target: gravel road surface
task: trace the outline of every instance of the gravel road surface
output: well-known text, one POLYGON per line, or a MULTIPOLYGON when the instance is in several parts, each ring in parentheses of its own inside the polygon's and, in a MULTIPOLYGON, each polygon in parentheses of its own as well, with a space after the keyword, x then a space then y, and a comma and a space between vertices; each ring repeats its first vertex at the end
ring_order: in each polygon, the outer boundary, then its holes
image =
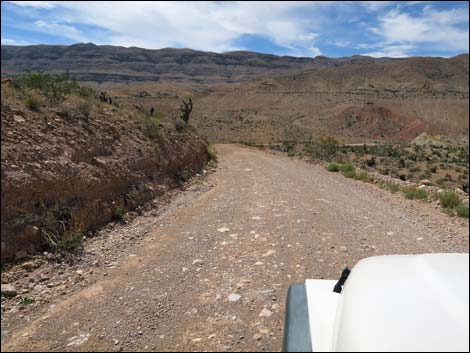
MULTIPOLYGON (((77 351, 159 350, 165 351, 281 351, 285 299, 289 285, 310 278, 337 279, 345 266, 352 266, 360 259, 374 255, 437 252, 468 252, 468 221, 446 216, 432 204, 408 200, 371 185, 344 178, 340 174, 328 172, 319 166, 234 145, 217 145, 220 161, 216 171, 177 196, 155 217, 152 213, 139 216, 128 224, 108 231, 106 237, 85 243, 84 259, 94 265, 63 281, 84 280, 65 295, 57 290, 53 281, 67 275, 68 267, 50 268, 47 280, 54 284, 49 287, 40 284, 51 293, 46 303, 22 310, 13 305, 18 298, 2 299, 2 351, 77 351), (117 254, 117 261, 105 266, 97 266, 91 259, 102 259, 111 250, 117 254), (146 230, 138 241, 122 241, 124 235, 139 232, 139 227, 146 230), (105 252, 98 248, 115 235, 119 250, 113 250, 110 240, 105 252)), ((23 277, 38 276, 39 267, 23 277)), ((35 293, 34 280, 30 286, 31 296, 35 293)))

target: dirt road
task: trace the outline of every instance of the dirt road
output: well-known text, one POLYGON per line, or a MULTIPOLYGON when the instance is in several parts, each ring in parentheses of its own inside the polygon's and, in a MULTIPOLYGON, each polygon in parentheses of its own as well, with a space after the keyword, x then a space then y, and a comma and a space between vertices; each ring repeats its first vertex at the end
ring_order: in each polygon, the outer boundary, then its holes
MULTIPOLYGON (((322 167, 233 145, 219 145, 220 160, 218 169, 203 182, 203 187, 185 192, 174 200, 164 215, 138 243, 127 242, 119 251, 122 260, 112 266, 94 268, 93 272, 83 271, 92 279, 69 295, 53 296, 49 303, 23 315, 14 311, 2 319, 2 350, 84 350, 112 351, 127 350, 200 351, 281 350, 285 295, 289 285, 307 278, 337 278, 346 265, 352 266, 361 258, 383 254, 439 252, 468 252, 468 221, 448 218, 432 205, 407 200, 371 185, 344 178, 340 174, 326 172, 322 167)), ((131 232, 134 228, 131 223, 123 231, 131 232)), ((144 222, 139 217, 134 222, 144 222)), ((99 252, 94 243, 94 253, 99 252)), ((87 252, 91 245, 84 245, 87 252)))

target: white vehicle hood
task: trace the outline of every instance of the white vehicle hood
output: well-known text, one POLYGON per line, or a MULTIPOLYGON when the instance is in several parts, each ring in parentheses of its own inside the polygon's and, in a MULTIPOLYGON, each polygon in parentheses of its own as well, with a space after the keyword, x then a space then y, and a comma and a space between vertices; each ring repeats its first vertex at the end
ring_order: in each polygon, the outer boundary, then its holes
POLYGON ((469 351, 469 254, 426 254, 424 255, 398 255, 373 257, 362 260, 353 268, 340 294, 332 292, 336 281, 314 280, 307 280, 306 285, 312 347, 312 351, 469 351))

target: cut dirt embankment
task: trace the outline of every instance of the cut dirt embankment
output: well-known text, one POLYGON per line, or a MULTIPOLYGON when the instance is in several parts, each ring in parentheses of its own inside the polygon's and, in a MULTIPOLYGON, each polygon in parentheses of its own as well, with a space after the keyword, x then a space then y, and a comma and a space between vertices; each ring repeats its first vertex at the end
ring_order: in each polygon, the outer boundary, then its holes
POLYGON ((141 123, 112 105, 97 106, 89 116, 52 107, 42 108, 40 112, 33 111, 16 102, 5 106, 2 101, 1 124, 1 252, 2 262, 22 257, 53 245, 71 246, 80 239, 83 231, 95 229, 111 220, 120 218, 124 212, 163 193, 168 189, 178 186, 184 179, 201 170, 208 160, 207 143, 189 127, 178 133, 174 128, 160 125, 157 136, 152 138, 143 132, 141 123))

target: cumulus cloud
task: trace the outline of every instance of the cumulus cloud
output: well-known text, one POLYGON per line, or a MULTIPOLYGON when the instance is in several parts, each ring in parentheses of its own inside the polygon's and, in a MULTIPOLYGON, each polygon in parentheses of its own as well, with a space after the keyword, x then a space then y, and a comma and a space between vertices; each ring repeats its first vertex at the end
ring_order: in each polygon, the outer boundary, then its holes
POLYGON ((149 48, 159 48, 167 46, 173 46, 220 52, 241 49, 243 47, 232 44, 242 35, 256 35, 265 37, 276 44, 294 52, 305 42, 311 43, 318 38, 318 34, 311 32, 312 20, 306 17, 293 22, 292 17, 293 13, 307 7, 311 8, 318 6, 313 2, 274 2, 269 4, 261 2, 141 2, 56 2, 50 5, 56 7, 57 17, 63 19, 64 24, 55 23, 48 26, 40 26, 42 30, 49 29, 52 33, 59 30, 62 35, 75 40, 79 40, 79 33, 68 27, 69 23, 100 27, 108 32, 107 36, 94 40, 101 43, 129 46, 143 46, 149 48), (64 26, 65 31, 60 31, 60 24, 64 26))
POLYGON ((386 46, 381 49, 382 50, 365 53, 362 55, 365 55, 373 57, 394 57, 392 58, 406 57, 410 56, 410 51, 416 48, 412 45, 392 45, 390 46, 386 46))
POLYGON ((88 42, 155 49, 166 47, 184 47, 199 50, 219 52, 263 48, 268 52, 298 56, 314 56, 326 51, 326 55, 344 54, 349 49, 353 55, 359 52, 376 56, 382 55, 393 56, 415 55, 425 47, 428 52, 457 54, 468 50, 468 4, 454 4, 450 6, 438 6, 431 2, 414 1, 410 2, 352 2, 292 1, 286 2, 225 1, 178 2, 168 1, 135 1, 131 2, 105 1, 11 1, 2 3, 2 32, 9 40, 40 40, 54 37, 54 42, 88 42), (18 18, 4 15, 5 10, 12 11, 18 18), (17 37, 7 30, 14 28, 16 33, 27 33, 17 37))
POLYGON ((48 1, 9 1, 9 2, 22 7, 30 7, 44 9, 50 9, 55 7, 55 6, 54 2, 48 1))
POLYGON ((409 13, 403 12, 398 9, 394 9, 379 18, 380 23, 378 27, 373 27, 369 29, 384 38, 386 45, 393 44, 399 44, 403 45, 410 44, 426 44, 447 49, 464 51, 468 51, 469 47, 469 37, 468 24, 469 18, 468 9, 435 10, 430 6, 426 6, 420 16, 413 16, 409 13), (466 23, 466 27, 457 26, 466 23))

